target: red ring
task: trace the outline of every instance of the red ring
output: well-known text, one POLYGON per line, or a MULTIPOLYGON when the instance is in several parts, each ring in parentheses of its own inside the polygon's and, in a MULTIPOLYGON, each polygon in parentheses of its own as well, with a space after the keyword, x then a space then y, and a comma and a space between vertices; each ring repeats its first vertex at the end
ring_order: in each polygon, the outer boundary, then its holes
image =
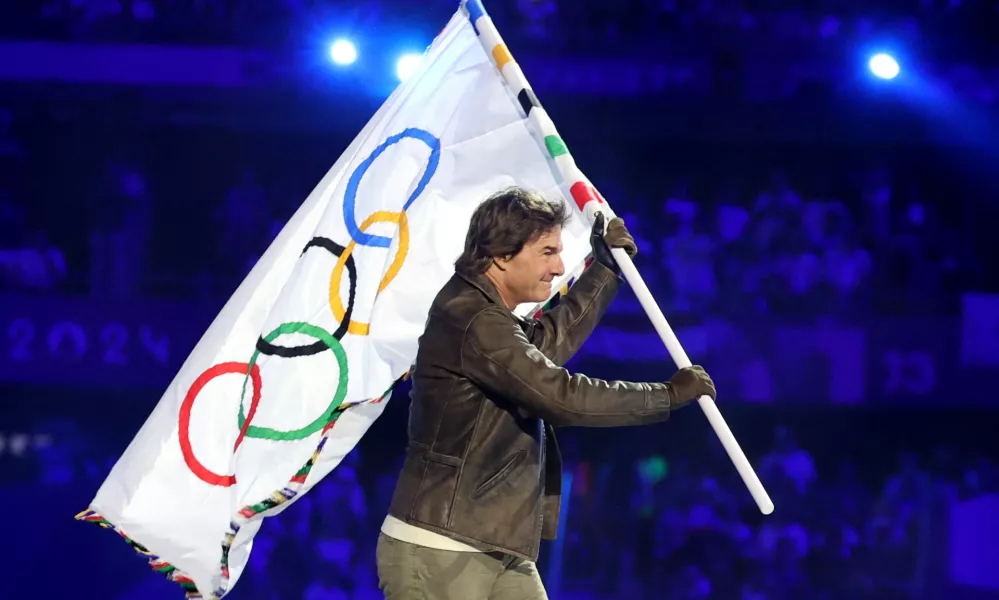
POLYGON ((189 469, 201 480, 212 485, 228 487, 236 483, 235 475, 220 475, 208 469, 195 457, 190 440, 190 422, 191 412, 195 400, 205 385, 217 377, 226 374, 246 374, 249 368, 253 389, 250 406, 247 417, 237 437, 233 451, 239 447, 254 416, 261 396, 261 380, 258 366, 254 364, 251 368, 248 363, 228 362, 213 366, 200 375, 192 384, 183 401, 179 414, 179 441, 183 457, 189 469))

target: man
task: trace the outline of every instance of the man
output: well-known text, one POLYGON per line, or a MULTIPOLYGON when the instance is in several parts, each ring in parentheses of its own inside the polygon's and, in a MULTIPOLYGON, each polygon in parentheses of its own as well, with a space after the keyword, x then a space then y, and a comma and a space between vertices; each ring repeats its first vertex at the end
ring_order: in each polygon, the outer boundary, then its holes
POLYGON ((679 371, 668 383, 609 382, 569 373, 561 366, 573 356, 600 320, 621 284, 610 247, 620 247, 633 256, 638 250, 620 218, 611 221, 604 236, 604 217, 598 214, 591 237, 594 260, 558 306, 537 319, 521 320, 511 311, 519 304, 548 300, 553 279, 563 274, 561 229, 568 217, 564 203, 554 204, 516 187, 496 194, 479 206, 472 216, 462 255, 456 260, 456 273, 435 297, 420 343, 413 378, 407 455, 377 547, 378 578, 387 600, 526 600, 547 598, 535 565, 542 538, 553 539, 557 530, 562 466, 553 428, 561 426, 609 427, 661 422, 676 409, 703 394, 715 397, 713 382, 699 366, 679 371))

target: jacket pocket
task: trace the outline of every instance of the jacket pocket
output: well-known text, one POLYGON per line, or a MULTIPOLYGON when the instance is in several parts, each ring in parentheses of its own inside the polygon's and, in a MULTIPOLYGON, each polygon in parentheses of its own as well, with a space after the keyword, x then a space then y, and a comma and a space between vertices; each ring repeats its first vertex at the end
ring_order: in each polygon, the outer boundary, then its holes
POLYGON ((411 518, 421 523, 441 528, 449 528, 453 501, 461 460, 453 457, 427 452, 419 459, 422 470, 417 489, 409 514, 411 518))
POLYGON ((488 493, 508 477, 512 471, 518 467, 525 459, 527 455, 527 449, 522 449, 511 458, 494 474, 474 489, 472 495, 472 499, 479 499, 488 493))

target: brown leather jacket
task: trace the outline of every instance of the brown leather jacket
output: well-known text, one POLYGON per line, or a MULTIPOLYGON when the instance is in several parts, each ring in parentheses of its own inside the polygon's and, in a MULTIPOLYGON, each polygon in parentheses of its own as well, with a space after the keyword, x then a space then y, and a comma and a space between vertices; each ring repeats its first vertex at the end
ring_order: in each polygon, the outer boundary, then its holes
POLYGON ((455 274, 435 298, 419 348, 413 376, 407 455, 391 503, 390 514, 403 521, 481 548, 537 561, 541 538, 554 539, 558 526, 561 487, 561 461, 553 426, 623 426, 663 421, 669 417, 669 397, 665 384, 610 382, 570 373, 560 366, 570 359, 590 334, 616 294, 621 282, 609 268, 595 262, 583 273, 558 306, 537 319, 521 320, 503 305, 494 286, 484 275, 471 277, 455 274))

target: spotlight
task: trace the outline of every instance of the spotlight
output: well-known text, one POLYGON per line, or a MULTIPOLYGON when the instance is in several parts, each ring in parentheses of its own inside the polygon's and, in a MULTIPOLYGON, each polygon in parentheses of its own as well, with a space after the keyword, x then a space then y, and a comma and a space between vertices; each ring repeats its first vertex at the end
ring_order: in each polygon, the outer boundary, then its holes
POLYGON ((870 70, 876 77, 887 80, 893 79, 900 73, 900 67, 896 60, 888 54, 880 53, 871 58, 868 65, 870 70))
POLYGON ((348 65, 353 63, 357 58, 357 51, 354 45, 348 40, 341 39, 335 41, 332 45, 330 51, 330 56, 334 63, 341 65, 348 65))

